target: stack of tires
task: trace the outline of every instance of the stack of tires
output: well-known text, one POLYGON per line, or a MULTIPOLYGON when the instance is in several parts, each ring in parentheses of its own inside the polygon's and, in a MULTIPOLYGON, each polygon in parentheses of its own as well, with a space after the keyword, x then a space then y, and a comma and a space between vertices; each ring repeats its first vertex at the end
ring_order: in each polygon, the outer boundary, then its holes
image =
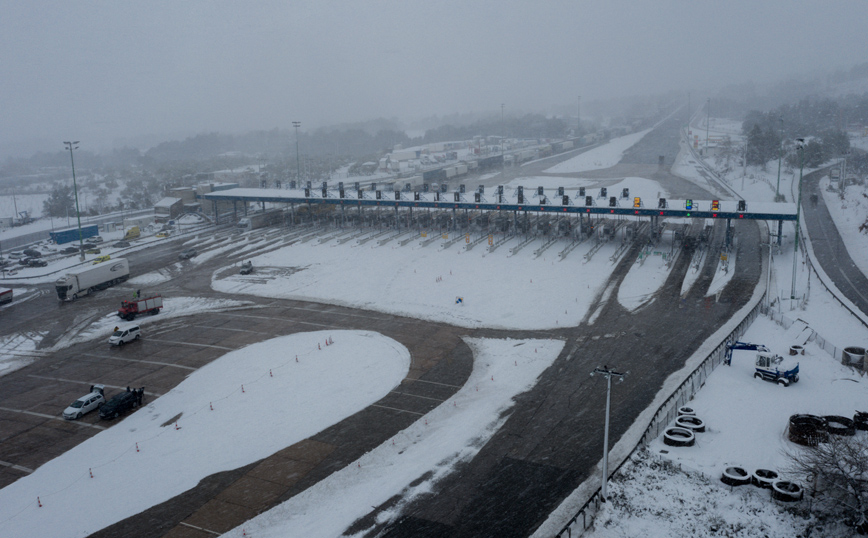
POLYGON ((695 434, 705 432, 705 424, 703 420, 697 417, 695 412, 691 407, 683 406, 678 409, 678 415, 675 421, 675 425, 667 428, 664 432, 663 440, 665 444, 669 446, 682 447, 693 446, 695 443, 695 434))

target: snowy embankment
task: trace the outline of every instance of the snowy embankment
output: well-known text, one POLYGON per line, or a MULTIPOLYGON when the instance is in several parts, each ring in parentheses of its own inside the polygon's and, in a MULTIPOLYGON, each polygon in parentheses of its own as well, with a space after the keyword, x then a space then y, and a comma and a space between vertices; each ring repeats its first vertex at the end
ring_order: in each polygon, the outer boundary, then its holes
POLYGON ((575 173, 608 168, 615 166, 621 159, 625 151, 641 140, 646 135, 653 129, 648 129, 643 131, 616 138, 603 145, 583 153, 566 161, 560 163, 546 170, 547 173, 575 173))
POLYGON ((303 440, 380 399, 402 381, 410 366, 409 351, 397 342, 376 333, 356 331, 332 331, 295 334, 266 341, 231 352, 195 372, 170 392, 125 418, 122 423, 103 431, 0 491, 0 536, 78 537, 87 535, 166 500, 195 486, 201 479, 216 472, 238 468, 303 440), (324 345, 329 336, 334 344, 324 345))
MULTIPOLYGON (((755 352, 735 350, 731 367, 719 366, 709 377, 704 386, 689 404, 706 424, 707 432, 696 434, 696 444, 691 447, 669 447, 657 438, 647 448, 652 457, 641 457, 630 463, 613 479, 610 489, 613 500, 596 517, 593 530, 587 538, 646 535, 651 536, 680 534, 711 537, 734 532, 746 537, 780 537, 800 535, 810 528, 822 535, 833 532, 812 518, 807 519, 787 511, 769 499, 768 491, 746 485, 733 491, 718 480, 725 467, 740 466, 751 472, 760 468, 776 470, 784 478, 800 482, 802 477, 788 475, 788 453, 798 452, 799 446, 786 439, 788 416, 802 414, 852 416, 855 410, 864 409, 868 400, 868 378, 840 364, 810 341, 805 347, 805 355, 790 357, 800 362, 800 381, 787 387, 753 378, 755 352)), ((764 344, 777 354, 786 355, 791 344, 804 342, 803 324, 794 325, 789 331, 760 316, 741 339, 764 344)))
POLYGON ((262 514, 224 535, 234 537, 246 535, 260 538, 294 536, 339 536, 358 519, 396 495, 400 495, 400 501, 377 515, 377 524, 384 524, 400 516, 402 509, 415 498, 430 492, 436 483, 454 470, 457 465, 472 458, 508 418, 515 396, 532 388, 538 377, 557 357, 564 345, 563 341, 466 339, 474 354, 473 372, 462 389, 415 423, 355 462, 282 504, 262 514))

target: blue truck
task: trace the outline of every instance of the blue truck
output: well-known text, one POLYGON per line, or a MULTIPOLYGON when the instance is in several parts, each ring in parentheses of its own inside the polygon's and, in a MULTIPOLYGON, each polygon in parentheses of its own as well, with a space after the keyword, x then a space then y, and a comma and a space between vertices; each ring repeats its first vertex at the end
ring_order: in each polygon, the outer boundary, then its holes
MULTIPOLYGON (((50 232, 50 239, 57 244, 62 244, 77 241, 79 240, 79 229, 76 227, 67 229, 54 231, 50 232)), ((81 227, 81 238, 82 240, 99 235, 98 225, 94 224, 81 227)))

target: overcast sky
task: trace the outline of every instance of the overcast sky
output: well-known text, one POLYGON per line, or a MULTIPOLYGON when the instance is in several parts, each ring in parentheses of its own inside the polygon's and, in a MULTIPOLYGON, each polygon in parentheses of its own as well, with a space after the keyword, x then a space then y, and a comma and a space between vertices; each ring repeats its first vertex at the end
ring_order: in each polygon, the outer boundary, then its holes
POLYGON ((116 138, 150 134, 173 136, 215 130, 227 132, 291 127, 292 120, 302 121, 302 128, 382 116, 407 119, 435 114, 506 109, 546 111, 552 106, 604 97, 655 93, 672 89, 709 88, 751 80, 761 84, 791 74, 848 67, 868 60, 868 1, 749 0, 461 1, 197 1, 44 1, 0 0, 0 156, 6 156, 23 141, 37 139, 46 141, 81 140, 83 149, 99 150, 116 138))

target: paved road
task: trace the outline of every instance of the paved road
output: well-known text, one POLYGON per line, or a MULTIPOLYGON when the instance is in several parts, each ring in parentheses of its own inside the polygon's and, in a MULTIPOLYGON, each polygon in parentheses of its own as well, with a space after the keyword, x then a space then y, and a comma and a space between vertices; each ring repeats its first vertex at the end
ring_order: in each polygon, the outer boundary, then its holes
POLYGON ((820 191, 819 180, 828 173, 825 169, 804 176, 802 185, 803 191, 802 196, 803 224, 807 229, 815 255, 823 269, 838 289, 864 313, 868 316, 868 279, 851 259, 820 191), (811 202, 817 200, 816 204, 811 202))

